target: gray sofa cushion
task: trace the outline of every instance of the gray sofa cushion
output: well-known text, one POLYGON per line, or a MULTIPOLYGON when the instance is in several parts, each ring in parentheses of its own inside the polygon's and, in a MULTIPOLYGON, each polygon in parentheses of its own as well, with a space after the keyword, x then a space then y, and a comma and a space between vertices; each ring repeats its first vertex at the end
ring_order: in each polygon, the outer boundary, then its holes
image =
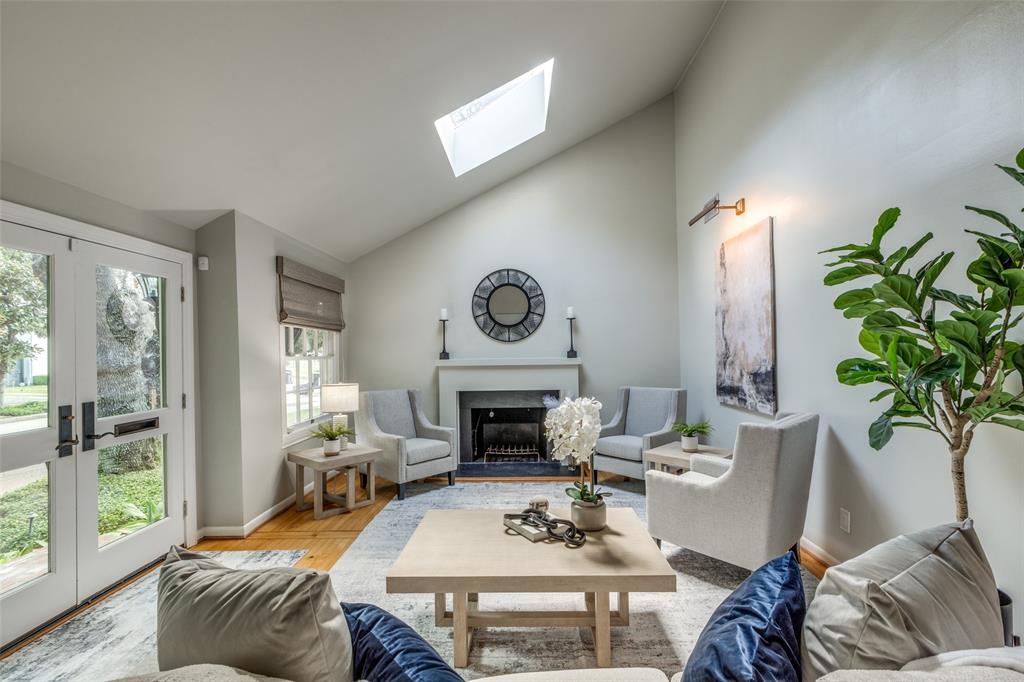
POLYGON ((596 448, 597 453, 631 461, 642 461, 642 438, 638 436, 624 435, 622 436, 607 436, 599 439, 596 448))
POLYGON ((301 682, 352 682, 351 643, 347 624, 327 573, 291 568, 252 570, 229 569, 208 557, 173 547, 160 571, 157 610, 157 646, 159 668, 165 670, 203 663, 224 665, 263 675, 301 682))
POLYGON ((382 432, 407 438, 415 438, 417 435, 408 392, 407 390, 369 391, 372 403, 374 419, 382 432))
POLYGON ((909 535, 901 535, 827 571, 808 610, 803 629, 803 678, 807 682, 833 671, 850 669, 897 670, 910 661, 947 651, 1001 646, 1003 640, 1001 619, 993 574, 970 521, 963 523, 940 526, 909 535))
POLYGON ((660 431, 664 428, 669 417, 674 389, 633 387, 629 389, 626 414, 625 429, 625 435, 640 436, 660 431))
POLYGON ((448 443, 444 441, 422 438, 410 438, 406 440, 407 458, 408 465, 414 465, 448 456, 450 452, 450 447, 448 443))

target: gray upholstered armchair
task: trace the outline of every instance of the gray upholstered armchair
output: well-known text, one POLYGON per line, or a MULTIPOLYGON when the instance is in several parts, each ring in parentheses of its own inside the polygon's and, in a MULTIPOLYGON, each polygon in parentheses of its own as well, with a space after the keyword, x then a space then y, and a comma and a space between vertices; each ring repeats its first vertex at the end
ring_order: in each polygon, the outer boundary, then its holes
POLYGON ((679 437, 671 429, 674 423, 686 420, 686 391, 681 389, 633 387, 621 387, 618 392, 618 404, 616 412, 610 423, 603 425, 594 460, 594 469, 642 479, 644 475, 642 452, 668 443, 679 437))
POLYGON ((432 425, 425 416, 420 391, 412 389, 361 392, 360 397, 360 409, 356 416, 356 431, 359 442, 383 450, 377 468, 377 475, 397 483, 399 500, 405 498, 407 482, 447 473, 450 486, 454 483, 454 474, 458 464, 455 447, 455 429, 432 425))

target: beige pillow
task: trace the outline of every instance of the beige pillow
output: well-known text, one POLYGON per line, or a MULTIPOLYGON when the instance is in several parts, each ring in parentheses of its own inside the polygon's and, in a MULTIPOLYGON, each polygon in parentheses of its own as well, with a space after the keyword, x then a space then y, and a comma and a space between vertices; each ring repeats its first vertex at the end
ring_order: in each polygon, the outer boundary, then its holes
POLYGON ((159 667, 162 671, 200 663, 225 665, 258 674, 300 682, 351 682, 353 678, 350 638, 346 621, 326 573, 292 568, 253 570, 230 569, 207 557, 173 547, 161 569, 159 578, 157 638, 159 667))
POLYGON ((803 626, 802 666, 804 682, 815 680, 831 671, 853 669, 896 670, 913 660, 952 650, 993 647, 1002 645, 1002 626, 995 583, 990 567, 971 522, 945 525, 890 540, 851 560, 827 570, 810 605, 803 626))
POLYGON ((278 678, 273 678, 248 673, 248 672, 229 667, 209 664, 197 664, 163 672, 159 672, 119 679, 115 682, 289 682, 278 678))

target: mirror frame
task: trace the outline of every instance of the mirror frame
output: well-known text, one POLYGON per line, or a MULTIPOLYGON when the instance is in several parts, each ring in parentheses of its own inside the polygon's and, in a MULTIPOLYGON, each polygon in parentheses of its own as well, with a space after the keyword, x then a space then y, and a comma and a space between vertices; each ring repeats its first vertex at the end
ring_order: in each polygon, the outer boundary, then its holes
POLYGON ((535 332, 543 320, 545 312, 545 297, 540 285, 528 274, 518 269, 504 268, 493 272, 482 279, 474 291, 471 311, 477 325, 483 333, 495 340, 507 343, 523 340, 535 332), (499 322, 492 316, 489 307, 491 297, 496 290, 506 286, 512 286, 522 290, 528 301, 528 310, 523 319, 513 325, 506 325, 499 322))

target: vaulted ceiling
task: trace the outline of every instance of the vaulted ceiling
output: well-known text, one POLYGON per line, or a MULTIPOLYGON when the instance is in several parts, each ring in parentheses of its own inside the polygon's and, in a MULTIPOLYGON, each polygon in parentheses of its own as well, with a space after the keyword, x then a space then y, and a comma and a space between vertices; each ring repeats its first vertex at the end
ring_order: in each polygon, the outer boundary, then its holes
POLYGON ((346 261, 372 250, 669 94, 713 21, 721 1, 704 2, 2 2, 2 86, 2 159, 195 229, 222 210, 236 209, 346 261), (459 178, 454 178, 433 126, 434 120, 552 57, 555 63, 546 132, 459 178))

